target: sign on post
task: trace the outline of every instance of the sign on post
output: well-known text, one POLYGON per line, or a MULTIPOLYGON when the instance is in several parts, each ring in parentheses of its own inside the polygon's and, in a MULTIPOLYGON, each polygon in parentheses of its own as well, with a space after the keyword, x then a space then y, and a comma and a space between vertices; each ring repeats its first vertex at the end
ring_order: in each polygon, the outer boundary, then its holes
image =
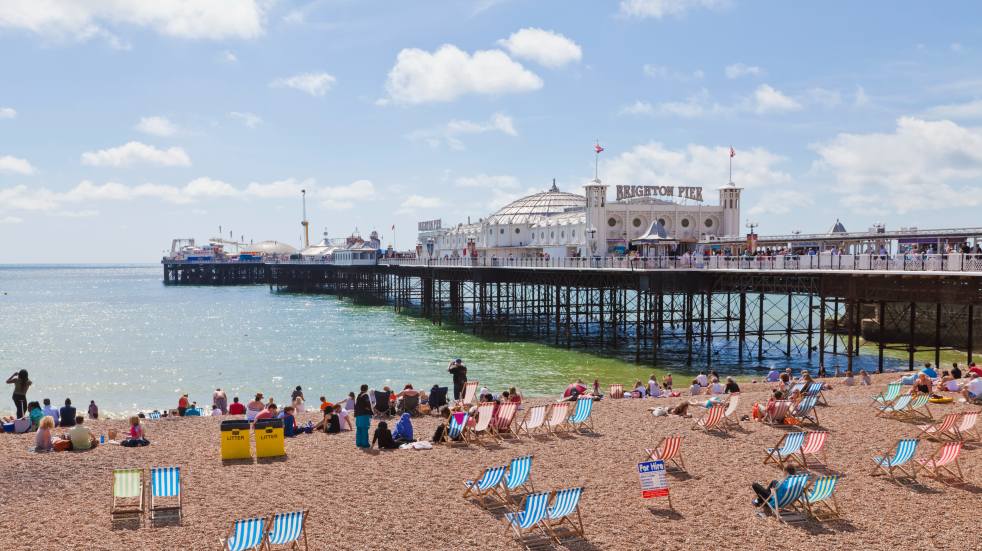
POLYGON ((671 504, 665 466, 663 460, 647 461, 638 464, 638 472, 640 480, 642 498, 647 499, 657 497, 668 497, 670 507, 671 504))

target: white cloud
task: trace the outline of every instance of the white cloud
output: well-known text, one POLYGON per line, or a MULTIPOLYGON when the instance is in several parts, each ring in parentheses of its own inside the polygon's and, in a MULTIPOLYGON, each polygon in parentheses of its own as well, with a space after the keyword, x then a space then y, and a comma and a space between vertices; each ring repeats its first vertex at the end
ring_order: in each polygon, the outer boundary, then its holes
POLYGON ((580 46, 562 34, 533 27, 528 27, 515 32, 506 39, 499 40, 498 43, 516 57, 533 61, 541 65, 552 68, 557 68, 572 62, 579 62, 582 57, 582 50, 580 46))
POLYGON ((218 40, 231 38, 250 39, 262 35, 267 2, 260 0, 225 0, 214 2, 178 0, 128 1, 112 0, 4 0, 0 5, 0 27, 19 29, 34 33, 46 39, 58 40, 71 39, 82 41, 97 37, 108 38, 115 47, 124 45, 108 28, 128 26, 149 28, 163 35, 177 38, 218 40))
POLYGON ((618 113, 622 115, 651 115, 655 114, 655 108, 648 102, 638 100, 631 104, 624 106, 618 113))
POLYGON ((25 175, 30 175, 35 172, 35 168, 27 160, 7 155, 0 156, 0 173, 4 172, 25 175))
POLYGON ((518 133, 510 116, 500 113, 496 113, 486 122, 477 122, 466 120, 453 120, 440 127, 413 131, 407 137, 413 141, 422 141, 434 148, 444 144, 452 149, 459 150, 466 149, 464 144, 458 136, 470 134, 479 134, 491 132, 499 132, 511 136, 517 136, 518 133))
POLYGON ((14 216, 2 216, 0 219, 0 224, 19 224, 23 222, 22 218, 14 216))
POLYGON ((962 127, 952 121, 928 121, 912 117, 903 117, 898 120, 893 133, 839 134, 830 141, 812 146, 821 159, 814 166, 819 173, 830 175, 834 180, 833 190, 843 195, 843 203, 849 207, 868 214, 889 212, 901 214, 918 210, 982 206, 982 129, 962 127))
POLYGON ((295 89, 316 97, 325 95, 327 91, 331 89, 336 82, 336 78, 328 73, 321 72, 319 73, 304 73, 277 79, 270 83, 270 87, 285 87, 295 89))
POLYGON ((789 189, 774 189, 758 196, 756 203, 748 209, 747 214, 752 216, 769 215, 781 215, 788 214, 795 210, 799 212, 804 208, 814 205, 814 198, 807 192, 799 190, 789 189))
POLYGON ((308 189, 313 193, 314 181, 310 179, 299 181, 293 178, 288 179, 276 181, 264 184, 254 182, 249 184, 245 190, 246 194, 252 196, 265 199, 278 198, 300 198, 302 189, 308 189))
POLYGON ((469 54, 450 44, 445 44, 432 53, 419 49, 412 48, 400 50, 396 62, 388 75, 386 86, 388 97, 380 100, 381 105, 391 101, 404 104, 451 101, 465 94, 479 94, 492 95, 535 91, 544 85, 540 78, 500 50, 483 50, 469 54))
POLYGON ((333 210, 339 210, 350 209, 354 207, 356 203, 363 203, 375 199, 377 195, 374 184, 368 180, 358 180, 346 185, 319 188, 314 195, 320 199, 320 203, 322 207, 333 210))
POLYGON ((857 107, 863 107, 867 106, 872 102, 862 86, 857 86, 855 93, 854 105, 857 107))
POLYGON ((809 102, 821 105, 828 108, 836 107, 840 105, 842 101, 842 94, 837 90, 832 90, 816 87, 806 91, 805 96, 809 102))
MULTIPOLYGON (((728 172, 729 146, 709 146, 690 144, 682 149, 674 150, 656 142, 638 145, 611 159, 601 163, 600 172, 601 179, 611 185, 701 186, 713 189, 727 182, 728 172)), ((745 188, 759 188, 791 183, 791 176, 777 167, 787 159, 763 148, 756 147, 738 150, 733 167, 733 181, 745 188)))
POLYGON ((799 102, 767 84, 761 84, 755 91, 752 97, 753 109, 756 114, 783 113, 800 110, 802 107, 799 102))
POLYGON ((219 61, 226 63, 233 64, 238 62, 238 58, 235 53, 229 50, 225 50, 220 53, 218 57, 219 61))
POLYGON ((103 166, 122 167, 140 163, 164 166, 190 166, 191 160, 185 151, 179 147, 173 147, 166 149, 161 149, 135 141, 132 141, 118 147, 83 153, 81 157, 81 162, 86 165, 95 166, 103 166))
POLYGON ((282 17, 282 21, 287 24, 298 25, 305 23, 305 16, 303 12, 295 9, 290 11, 282 17))
POLYGON ((705 75, 702 70, 696 70, 690 73, 681 72, 665 66, 650 64, 645 64, 642 68, 643 73, 649 77, 657 79, 686 81, 703 79, 705 75))
POLYGON ((263 122, 260 116, 250 112, 240 112, 234 111, 228 113, 228 116, 233 119, 238 120, 248 128, 256 128, 263 122))
POLYGON ((967 120, 982 119, 982 99, 975 100, 962 103, 940 105, 928 109, 926 113, 928 117, 956 120, 967 120))
POLYGON ((10 107, 0 107, 0 119, 11 119, 15 118, 17 114, 16 110, 10 107))
POLYGON ((509 175, 489 175, 481 173, 473 176, 461 177, 456 178, 455 183, 456 187, 467 188, 500 189, 498 190, 511 189, 516 189, 520 187, 519 179, 509 175))
POLYGON ((444 202, 441 198, 433 196, 423 196, 414 194, 407 197, 400 206, 400 211, 405 212, 410 212, 419 209, 429 209, 438 208, 444 206, 444 202))
POLYGON ((622 15, 639 18, 654 18, 659 19, 670 16, 680 16, 693 9, 700 9, 719 10, 729 5, 729 0, 621 0, 619 9, 622 15))
POLYGON ((143 133, 158 136, 165 137, 174 135, 178 130, 174 124, 166 118, 161 116, 151 116, 147 117, 142 117, 135 127, 135 129, 143 133))
POLYGON ((706 116, 722 114, 726 108, 712 100, 708 90, 702 89, 701 91, 682 101, 676 101, 662 102, 654 105, 644 101, 639 100, 622 108, 619 113, 623 115, 649 116, 670 116, 684 118, 698 118, 706 116))
POLYGON ((750 66, 743 63, 736 63, 727 66, 724 71, 727 78, 731 79, 735 79, 747 76, 762 76, 765 72, 758 66, 750 66))

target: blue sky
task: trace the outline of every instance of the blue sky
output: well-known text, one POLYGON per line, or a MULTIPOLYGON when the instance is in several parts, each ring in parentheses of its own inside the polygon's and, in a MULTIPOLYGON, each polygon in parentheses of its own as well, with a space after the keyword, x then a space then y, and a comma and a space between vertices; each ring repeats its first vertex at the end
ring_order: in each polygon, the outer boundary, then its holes
POLYGON ((208 238, 221 226, 248 240, 275 239, 296 244, 300 237, 299 189, 308 188, 311 227, 336 237, 376 229, 402 249, 414 246, 416 221, 441 217, 446 224, 486 215, 513 198, 548 187, 555 177, 562 189, 575 190, 593 175, 592 140, 602 142, 601 177, 608 184, 702 185, 713 203, 713 189, 727 182, 727 148, 735 147, 734 180, 745 188, 744 217, 758 222, 762 233, 825 231, 839 217, 849 229, 862 229, 879 220, 891 227, 981 226, 977 212, 982 199, 982 12, 977 3, 799 2, 728 0, 634 0, 599 2, 492 0, 405 3, 341 0, 304 2, 252 0, 123 2, 119 0, 4 0, 0 13, 0 262, 92 262, 155 261, 174 237, 208 238))

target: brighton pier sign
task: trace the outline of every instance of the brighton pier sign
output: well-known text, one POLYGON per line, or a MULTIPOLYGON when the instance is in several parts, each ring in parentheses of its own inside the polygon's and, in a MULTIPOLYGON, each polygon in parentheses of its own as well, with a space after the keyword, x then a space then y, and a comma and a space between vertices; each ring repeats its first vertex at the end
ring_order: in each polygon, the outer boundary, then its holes
POLYGON ((619 185, 615 187, 617 200, 627 199, 639 197, 675 197, 697 201, 703 201, 702 193, 703 187, 679 186, 631 186, 619 185))

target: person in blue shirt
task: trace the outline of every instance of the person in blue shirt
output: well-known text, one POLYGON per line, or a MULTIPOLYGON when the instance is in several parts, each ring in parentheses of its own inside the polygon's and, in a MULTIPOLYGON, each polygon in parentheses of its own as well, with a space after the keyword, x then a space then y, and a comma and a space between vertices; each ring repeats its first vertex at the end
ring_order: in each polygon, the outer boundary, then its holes
POLYGON ((60 408, 59 414, 61 427, 73 427, 76 423, 76 408, 72 406, 72 403, 70 399, 66 398, 64 407, 60 408))
POLYGON ((776 368, 772 368, 768 373, 766 378, 767 382, 776 382, 780 379, 780 375, 776 368))
POLYGON ((920 371, 932 379, 936 379, 938 376, 936 371, 932 368, 930 363, 925 363, 924 368, 920 371))
POLYGON ((292 437, 297 435, 297 429, 295 423, 294 410, 293 406, 288 406, 283 409, 282 418, 284 429, 284 437, 292 437))

